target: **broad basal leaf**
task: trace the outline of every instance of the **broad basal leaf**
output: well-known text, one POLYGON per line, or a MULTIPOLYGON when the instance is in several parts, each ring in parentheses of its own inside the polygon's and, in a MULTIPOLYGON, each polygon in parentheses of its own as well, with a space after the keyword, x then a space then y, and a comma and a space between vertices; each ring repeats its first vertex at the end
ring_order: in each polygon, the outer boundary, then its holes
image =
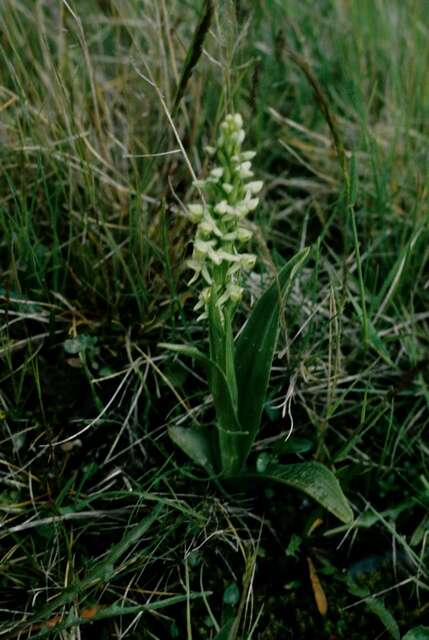
POLYGON ((244 477, 250 477, 254 480, 258 478, 282 483, 295 488, 304 492, 345 523, 350 523, 353 518, 353 513, 347 499, 344 494, 338 481, 333 473, 326 467, 320 463, 316 462, 304 462, 295 464, 283 465, 271 465, 262 473, 244 474, 244 477))
POLYGON ((412 629, 406 633, 402 640, 429 640, 429 627, 425 626, 420 626, 412 629))

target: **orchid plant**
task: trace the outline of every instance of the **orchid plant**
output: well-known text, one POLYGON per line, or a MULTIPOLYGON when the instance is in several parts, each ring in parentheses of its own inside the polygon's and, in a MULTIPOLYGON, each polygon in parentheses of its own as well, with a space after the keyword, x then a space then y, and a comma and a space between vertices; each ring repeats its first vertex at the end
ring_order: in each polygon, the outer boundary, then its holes
POLYGON ((321 463, 313 461, 284 465, 268 460, 254 468, 247 466, 249 454, 259 432, 279 330, 280 313, 290 286, 309 256, 309 248, 300 251, 281 268, 273 282, 259 298, 235 341, 233 336, 234 316, 244 292, 245 274, 255 266, 257 256, 244 250, 253 235, 245 219, 259 204, 258 195, 263 187, 263 181, 255 180, 251 162, 256 152, 242 150, 245 134, 241 114, 228 114, 222 123, 215 147, 206 147, 207 152, 216 163, 205 180, 197 180, 196 185, 201 201, 187 205, 186 215, 196 227, 192 256, 186 264, 193 274, 188 284, 201 283, 198 301, 195 306, 199 321, 205 323, 208 329, 209 354, 205 354, 192 346, 162 343, 163 347, 189 356, 204 363, 216 413, 216 424, 197 427, 169 427, 170 437, 194 462, 204 467, 211 476, 228 482, 240 480, 242 484, 255 479, 266 479, 283 483, 304 491, 343 521, 348 523, 352 518, 351 509, 334 474, 321 463))

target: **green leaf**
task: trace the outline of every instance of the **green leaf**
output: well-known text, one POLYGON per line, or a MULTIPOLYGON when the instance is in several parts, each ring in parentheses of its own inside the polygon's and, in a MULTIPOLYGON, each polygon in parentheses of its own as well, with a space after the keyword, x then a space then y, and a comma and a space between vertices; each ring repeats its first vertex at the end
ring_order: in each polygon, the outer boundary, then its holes
POLYGON ((168 431, 169 435, 173 442, 185 452, 193 462, 203 467, 211 474, 213 474, 216 466, 215 451, 212 440, 211 435, 206 428, 190 427, 186 428, 174 426, 176 427, 169 427, 168 431))
POLYGON ((233 583, 226 588, 223 595, 223 603, 232 606, 237 605, 240 600, 240 591, 236 583, 233 583))
POLYGON ((286 442, 282 441, 273 447, 274 452, 278 455, 289 454, 299 454, 308 453, 313 447, 313 442, 308 439, 294 436, 294 437, 289 438, 286 442))
POLYGON ((280 311, 287 289, 307 259, 311 249, 307 248, 297 254, 282 268, 274 282, 262 295, 256 303, 236 343, 236 352, 235 357, 238 392, 238 415, 239 423, 248 431, 248 435, 241 439, 240 447, 241 467, 245 462, 260 426, 261 416, 266 397, 267 390, 278 334, 280 311))
POLYGON ((164 506, 163 504, 158 504, 153 510, 136 525, 127 530, 121 541, 111 547, 102 560, 94 562, 88 562, 88 570, 86 575, 81 579, 76 578, 62 593, 52 599, 38 610, 37 614, 31 619, 31 624, 42 622, 50 618, 56 611, 80 598, 89 589, 93 587, 94 583, 100 581, 107 582, 115 572, 115 566, 132 545, 136 544, 146 533, 153 524, 158 521, 164 506))
POLYGON ((400 640, 400 634, 399 627, 396 621, 391 612, 387 609, 382 600, 378 600, 375 598, 370 598, 365 601, 368 608, 372 613, 376 615, 385 627, 389 634, 396 640, 400 640))
MULTIPOLYGON (((207 356, 194 347, 185 345, 165 343, 160 343, 158 346, 183 354, 200 361, 207 366, 209 372, 210 388, 212 393, 216 411, 218 424, 218 435, 217 440, 213 438, 211 445, 215 450, 211 458, 213 460, 221 459, 222 465, 222 470, 226 475, 230 475, 232 469, 237 468, 235 447, 230 446, 228 450, 225 445, 223 450, 219 443, 224 443, 226 438, 229 438, 228 444, 231 444, 231 437, 235 438, 238 434, 242 433, 240 424, 238 420, 236 408, 233 399, 233 395, 224 372, 217 362, 207 356)), ((179 445, 195 462, 195 458, 190 455, 189 451, 193 450, 197 445, 194 443, 191 448, 187 442, 188 450, 184 449, 183 445, 179 445)))
POLYGON ((233 626, 234 620, 235 619, 232 619, 227 622, 217 634, 214 639, 215 640, 230 640, 230 634, 233 626))
POLYGON ((405 636, 403 636, 402 640, 429 640, 429 627, 418 626, 414 628, 407 632, 405 636))
POLYGON ((305 462, 296 464, 282 465, 271 465, 264 473, 256 474, 243 474, 244 477, 254 479, 258 477, 263 479, 282 483, 302 491, 308 495, 345 523, 350 523, 353 518, 353 513, 347 499, 344 494, 338 481, 333 473, 326 467, 320 463, 316 462, 305 462))
POLYGON ((362 599, 367 607, 373 614, 377 616, 388 632, 395 640, 400 640, 400 633, 398 624, 392 614, 387 608, 382 600, 371 596, 367 586, 360 586, 353 581, 349 579, 347 585, 350 593, 362 599))

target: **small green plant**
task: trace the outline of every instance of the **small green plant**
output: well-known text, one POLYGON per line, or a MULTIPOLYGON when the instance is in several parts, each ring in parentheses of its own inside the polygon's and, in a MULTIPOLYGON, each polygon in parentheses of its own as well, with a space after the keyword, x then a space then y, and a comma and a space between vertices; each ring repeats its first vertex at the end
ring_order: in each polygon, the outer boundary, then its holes
POLYGON ((216 148, 207 147, 207 152, 218 161, 206 180, 197 180, 202 202, 188 205, 187 216, 197 227, 192 256, 187 265, 195 273, 188 284, 201 280, 203 284, 195 310, 201 312, 198 319, 208 325, 209 356, 190 346, 162 343, 164 347, 202 361, 207 366, 209 386, 217 415, 214 427, 171 427, 168 432, 173 441, 195 462, 203 466, 212 475, 224 480, 263 478, 278 481, 304 491, 345 522, 352 520, 352 512, 336 478, 328 468, 317 462, 283 465, 270 463, 270 458, 259 461, 256 471, 246 468, 248 456, 259 431, 279 329, 280 314, 288 289, 309 256, 310 248, 303 249, 284 265, 273 282, 255 304, 247 321, 235 341, 233 337, 233 319, 243 293, 243 272, 254 268, 256 256, 242 250, 252 235, 245 222, 247 215, 258 206, 257 195, 263 187, 262 181, 254 180, 250 162, 256 153, 241 150, 245 135, 241 114, 229 114, 221 125, 216 148))

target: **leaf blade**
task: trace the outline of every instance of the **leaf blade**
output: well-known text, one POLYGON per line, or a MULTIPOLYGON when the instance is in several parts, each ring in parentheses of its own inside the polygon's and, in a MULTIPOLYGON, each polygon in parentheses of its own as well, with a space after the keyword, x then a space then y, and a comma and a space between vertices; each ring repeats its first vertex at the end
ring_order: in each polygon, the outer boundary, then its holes
POLYGON ((211 440, 210 435, 205 428, 191 427, 184 427, 172 426, 168 428, 168 432, 171 439, 176 445, 184 451, 193 462, 205 468, 211 474, 215 473, 216 461, 213 449, 213 444, 211 440))
POLYGON ((249 431, 247 438, 243 438, 241 445, 241 464, 244 464, 257 433, 259 427, 277 341, 281 302, 284 297, 287 286, 290 285, 296 275, 307 259, 311 248, 305 248, 291 259, 281 270, 276 279, 257 301, 236 343, 235 357, 238 392, 238 415, 239 423, 249 431))
POLYGON ((245 474, 246 477, 261 478, 271 481, 282 483, 304 492, 320 504, 343 522, 347 524, 353 520, 353 513, 347 499, 342 490, 339 482, 333 473, 326 467, 319 462, 312 461, 285 465, 273 465, 267 468, 267 470, 261 473, 245 474))

